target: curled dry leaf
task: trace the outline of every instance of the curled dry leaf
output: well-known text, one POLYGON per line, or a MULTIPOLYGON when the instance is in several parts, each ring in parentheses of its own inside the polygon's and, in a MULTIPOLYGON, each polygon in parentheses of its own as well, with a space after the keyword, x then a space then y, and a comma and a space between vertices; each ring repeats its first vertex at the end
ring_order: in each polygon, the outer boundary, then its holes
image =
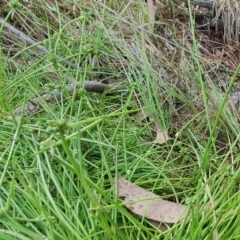
MULTIPOLYGON (((161 126, 158 121, 156 117, 154 115, 153 117, 156 129, 157 135, 155 140, 153 141, 154 143, 163 144, 169 140, 170 138, 168 134, 164 128, 162 127, 161 126)), ((149 117, 149 115, 145 110, 141 110, 141 112, 139 114, 139 119, 138 121, 139 123, 145 120, 149 117)))
POLYGON ((140 123, 148 118, 148 115, 145 110, 141 110, 139 114, 139 118, 138 122, 140 123))
POLYGON ((153 28, 155 17, 155 9, 154 5, 153 0, 147 0, 147 8, 150 20, 150 22, 153 28))
POLYGON ((174 223, 185 218, 187 212, 187 208, 185 205, 179 204, 161 199, 159 196, 136 185, 126 180, 119 175, 115 184, 115 189, 116 187, 118 197, 124 197, 123 202, 127 208, 136 214, 158 222, 174 223))
POLYGON ((156 143, 163 144, 169 140, 169 138, 168 134, 159 123, 156 117, 155 116, 153 117, 157 133, 156 139, 152 142, 156 143))
POLYGON ((237 91, 231 94, 230 95, 228 101, 229 106, 232 106, 234 110, 235 109, 239 114, 240 112, 240 91, 237 91))

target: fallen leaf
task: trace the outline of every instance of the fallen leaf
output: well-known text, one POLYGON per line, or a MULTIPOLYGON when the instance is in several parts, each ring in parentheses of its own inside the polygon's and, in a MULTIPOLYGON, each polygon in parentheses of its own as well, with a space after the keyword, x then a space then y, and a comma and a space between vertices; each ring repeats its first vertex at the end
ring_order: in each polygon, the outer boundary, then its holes
MULTIPOLYGON (((150 53, 154 54, 156 56, 160 59, 163 59, 162 53, 156 48, 156 46, 149 41, 147 42, 149 43, 144 43, 144 47, 148 50, 150 51, 150 53)), ((163 68, 162 71, 165 71, 163 68)))
MULTIPOLYGON (((156 129, 157 135, 155 140, 153 141, 154 143, 163 144, 169 140, 170 138, 168 134, 159 123, 156 117, 154 115, 153 117, 156 129)), ((139 114, 139 118, 138 122, 139 124, 143 121, 150 117, 150 116, 145 110, 141 110, 141 112, 139 114)))
POLYGON ((141 110, 139 114, 139 118, 138 122, 140 123, 148 118, 149 116, 146 112, 145 110, 141 110))
POLYGON ((147 8, 150 20, 150 25, 151 23, 152 27, 154 26, 155 16, 155 8, 153 2, 153 0, 147 0, 147 8))
POLYGON ((228 105, 232 107, 234 109, 239 113, 240 113, 240 91, 236 91, 236 92, 230 94, 228 101, 228 105))
POLYGON ((187 208, 185 205, 179 204, 161 199, 159 196, 136 185, 126 180, 119 175, 117 180, 115 183, 115 188, 117 188, 117 197, 124 197, 123 202, 128 209, 136 214, 158 222, 170 223, 174 223, 181 220, 185 218, 187 212, 187 208))
POLYGON ((168 135, 168 134, 159 123, 156 117, 155 116, 153 117, 157 133, 156 139, 152 142, 162 144, 168 141, 171 138, 168 135))

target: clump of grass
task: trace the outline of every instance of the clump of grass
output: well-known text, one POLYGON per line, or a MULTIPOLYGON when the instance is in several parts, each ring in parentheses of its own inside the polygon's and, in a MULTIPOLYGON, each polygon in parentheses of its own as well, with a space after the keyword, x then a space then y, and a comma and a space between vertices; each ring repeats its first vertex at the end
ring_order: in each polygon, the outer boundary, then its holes
POLYGON ((235 0, 225 0, 223 1, 215 0, 213 1, 214 5, 214 9, 216 12, 216 21, 221 17, 222 17, 224 28, 224 40, 230 44, 234 44, 232 42, 239 43, 239 21, 240 15, 239 6, 239 2, 235 0))
MULTIPOLYGON (((182 26, 175 24, 168 25, 167 19, 161 30, 154 33, 143 27, 148 24, 145 5, 141 2, 133 4, 120 1, 117 5, 114 0, 104 4, 97 1, 77 4, 69 3, 43 2, 29 5, 25 4, 9 5, 1 15, 6 17, 8 12, 7 21, 18 23, 24 17, 31 26, 32 31, 25 25, 20 29, 48 48, 50 54, 40 55, 33 47, 29 48, 13 36, 2 40, 1 61, 1 107, 0 166, 2 174, 0 178, 0 207, 1 211, 0 226, 0 239, 164 239, 235 239, 239 237, 238 217, 239 189, 239 143, 238 122, 226 104, 227 98, 222 97, 213 85, 203 66, 202 60, 194 38, 192 46, 186 41, 182 26), (176 224, 164 232, 153 226, 145 218, 135 216, 126 209, 115 195, 113 189, 114 179, 118 172, 128 179, 168 200, 187 204, 191 210, 188 217, 184 222, 176 224), (81 97, 69 96, 68 100, 47 107, 47 111, 34 116, 23 117, 20 121, 15 119, 10 112, 45 89, 52 79, 49 73, 54 74, 54 85, 63 86, 69 82, 65 75, 83 82, 89 79, 107 82, 124 81, 127 86, 126 90, 115 94, 90 94, 81 89, 77 92, 81 97), (163 145, 152 144, 156 134, 151 119, 155 115, 162 126, 171 134, 171 139, 163 145), (56 53, 81 66, 81 69, 69 70, 54 59, 56 53), (138 110, 143 107, 150 117, 149 121, 138 123, 138 110), (209 100, 218 107, 214 110, 209 104, 209 100), (15 53, 9 47, 19 45, 15 53), (167 51, 163 41, 169 41, 169 46, 167 51), (165 39, 164 30, 172 40, 165 39), (219 105, 212 92, 221 100, 219 105), (8 63, 2 59, 12 59, 8 63)), ((233 77, 227 92, 227 97, 238 74, 239 68, 233 77)), ((4 32, 4 36, 10 33, 4 32)))

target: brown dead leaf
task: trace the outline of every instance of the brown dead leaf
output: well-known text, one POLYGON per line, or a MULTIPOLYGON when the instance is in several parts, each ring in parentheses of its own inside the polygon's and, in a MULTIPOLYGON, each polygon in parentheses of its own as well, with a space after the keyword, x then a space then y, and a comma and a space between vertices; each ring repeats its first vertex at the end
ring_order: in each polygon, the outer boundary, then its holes
POLYGON ((152 27, 154 26, 155 16, 155 8, 153 2, 153 0, 147 0, 147 8, 150 20, 150 23, 152 27))
POLYGON ((123 202, 127 208, 136 214, 158 222, 170 223, 174 223, 185 218, 187 212, 187 208, 185 205, 179 204, 161 199, 159 196, 136 185, 126 180, 119 175, 117 181, 115 184, 115 190, 117 187, 117 196, 126 198, 123 201, 123 202))
POLYGON ((163 59, 163 55, 162 54, 156 47, 152 42, 148 41, 148 43, 144 43, 145 48, 151 53, 158 57, 159 59, 163 59))
POLYGON ((228 101, 228 105, 234 109, 239 113, 240 113, 240 91, 236 91, 236 92, 230 94, 228 101))
POLYGON ((156 143, 163 144, 169 140, 170 138, 168 134, 159 123, 156 117, 155 116, 153 117, 157 133, 156 139, 152 142, 156 143))
MULTIPOLYGON (((156 129, 157 135, 155 140, 153 141, 154 143, 163 144, 169 140, 170 138, 167 132, 162 128, 157 119, 154 115, 153 117, 156 129)), ((138 123, 140 123, 145 120, 149 117, 151 116, 144 110, 140 110, 142 111, 139 114, 139 118, 138 123)))
POLYGON ((140 123, 148 118, 149 116, 146 112, 145 110, 141 110, 139 114, 139 118, 138 123, 140 123))

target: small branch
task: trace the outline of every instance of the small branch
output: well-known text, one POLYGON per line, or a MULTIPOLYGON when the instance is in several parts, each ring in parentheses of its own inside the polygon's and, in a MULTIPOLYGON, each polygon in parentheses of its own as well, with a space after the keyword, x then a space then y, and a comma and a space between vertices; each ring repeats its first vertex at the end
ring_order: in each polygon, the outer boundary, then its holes
MULTIPOLYGON (((211 55, 211 52, 200 44, 196 39, 196 41, 197 45, 200 51, 207 54, 211 55)), ((192 32, 190 30, 186 30, 187 37, 188 35, 193 42, 194 40, 194 39, 192 35, 192 32)))
MULTIPOLYGON (((43 107, 45 102, 50 103, 55 103, 68 96, 74 94, 75 89, 81 87, 82 83, 80 82, 74 82, 74 83, 67 85, 64 90, 60 91, 56 90, 56 89, 51 92, 45 92, 39 97, 34 98, 33 100, 29 100, 25 105, 18 108, 13 111, 15 116, 28 115, 32 115, 38 112, 43 107)), ((28 44, 37 48, 41 52, 45 54, 49 54, 49 50, 35 41, 29 37, 21 31, 15 28, 10 24, 6 22, 3 18, 0 17, 0 24, 4 25, 8 30, 28 44)), ((123 85, 119 85, 105 84, 98 82, 89 81, 85 81, 84 85, 84 89, 88 92, 94 92, 101 93, 107 90, 122 90, 127 88, 123 85)), ((55 55, 56 59, 58 60, 67 66, 73 69, 78 69, 83 70, 79 66, 75 64, 70 62, 59 55, 55 55)))
POLYGON ((192 4, 201 6, 205 8, 212 9, 213 7, 213 1, 209 1, 199 0, 192 0, 191 2, 192 4))
MULTIPOLYGON (((19 107, 13 111, 14 116, 28 115, 33 115, 40 111, 40 110, 44 108, 44 104, 46 103, 53 104, 59 102, 63 99, 66 99, 69 95, 73 97, 75 90, 81 88, 82 84, 81 82, 76 82, 66 86, 63 90, 58 90, 56 89, 50 92, 45 92, 40 96, 28 101, 24 105, 19 107)), ((84 89, 88 92, 91 92, 102 93, 105 91, 117 91, 126 89, 126 86, 122 85, 120 85, 104 84, 99 82, 85 81, 84 85, 84 89)))
MULTIPOLYGON (((36 47, 39 51, 45 54, 49 54, 50 53, 46 48, 35 41, 29 37, 21 31, 15 28, 10 24, 6 22, 5 21, 4 19, 0 17, 0 24, 2 24, 11 32, 18 37, 31 46, 32 46, 36 47)), ((78 69, 83 70, 78 65, 71 62, 65 59, 59 55, 55 55, 56 59, 61 62, 68 67, 72 68, 73 69, 78 69)))
POLYGON ((201 28, 209 26, 210 27, 215 27, 215 26, 219 27, 223 27, 223 21, 222 19, 218 19, 217 21, 210 19, 209 18, 209 22, 203 23, 205 24, 195 26, 195 28, 201 28))

